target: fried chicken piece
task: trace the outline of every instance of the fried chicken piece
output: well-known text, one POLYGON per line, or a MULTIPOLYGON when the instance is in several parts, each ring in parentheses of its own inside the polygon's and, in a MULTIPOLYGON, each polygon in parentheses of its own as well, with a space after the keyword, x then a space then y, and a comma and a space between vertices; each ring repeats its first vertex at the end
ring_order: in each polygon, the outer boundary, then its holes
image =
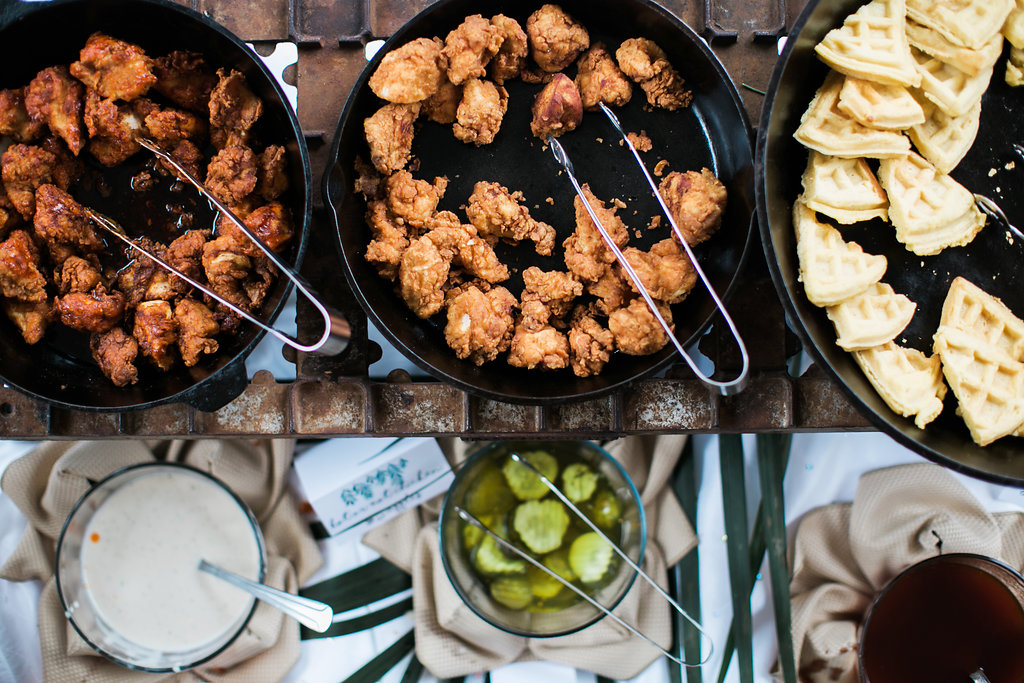
POLYGON ((148 358, 160 369, 166 371, 172 367, 175 359, 174 352, 178 339, 178 325, 170 303, 162 300, 141 302, 136 309, 132 335, 136 340, 142 355, 148 358))
POLYGON ((90 338, 90 347, 92 356, 99 366, 102 373, 117 386, 122 387, 136 383, 138 379, 138 371, 134 364, 139 349, 137 341, 119 326, 111 328, 108 332, 93 334, 90 338))
MULTIPOLYGON (((143 254, 134 250, 128 250, 131 262, 120 270, 117 275, 117 289, 126 295, 126 308, 132 309, 136 307, 143 301, 154 297, 150 296, 150 289, 154 294, 159 290, 170 290, 171 286, 164 270, 153 261, 143 254), (153 288, 154 281, 158 281, 157 285, 153 288)), ((153 254, 166 260, 166 248, 162 245, 147 237, 142 237, 135 240, 138 245, 153 254)))
POLYGON ((388 212, 384 200, 374 200, 369 202, 366 214, 366 221, 371 230, 373 238, 368 245, 364 258, 376 268, 379 274, 389 280, 394 280, 398 273, 398 268, 403 254, 409 245, 408 233, 405 227, 395 222, 388 212))
POLYGON ((118 104, 112 99, 103 99, 95 89, 87 88, 85 97, 83 118, 90 140, 88 146, 89 151, 102 164, 108 167, 118 165, 142 148, 135 140, 136 136, 146 132, 144 123, 147 113, 155 109, 155 105, 148 100, 141 98, 130 104, 118 104))
POLYGON ((80 52, 79 60, 70 65, 70 73, 89 87, 98 91, 103 98, 130 101, 145 94, 157 81, 157 77, 152 73, 153 62, 140 47, 97 32, 91 35, 80 52))
POLYGON ((388 174, 403 168, 409 161, 414 133, 414 124, 419 114, 421 107, 420 103, 400 104, 389 103, 380 108, 372 115, 364 120, 364 131, 370 152, 371 161, 376 169, 383 174, 388 174))
MULTIPOLYGON (((614 253, 606 246, 601 234, 591 219, 579 196, 574 199, 576 222, 576 231, 564 241, 564 259, 568 269, 584 282, 596 282, 615 260, 614 253)), ((590 205, 600 220, 602 225, 617 246, 623 247, 629 239, 628 230, 621 218, 616 215, 617 207, 606 208, 603 202, 593 195, 588 185, 583 185, 582 189, 590 205)))
MULTIPOLYGON (((256 209, 245 218, 243 222, 247 228, 257 236, 262 243, 276 253, 280 253, 284 251, 295 232, 290 210, 281 203, 275 201, 256 209)), ((246 236, 242 236, 244 247, 244 252, 250 255, 254 255, 261 250, 246 236)))
POLYGON ((41 340, 45 333, 49 320, 51 307, 49 301, 37 302, 28 302, 10 299, 2 299, 0 301, 6 314, 21 334, 27 344, 34 344, 41 340))
POLYGON ((486 75, 486 67, 494 55, 498 53, 505 39, 503 31, 478 13, 467 17, 458 27, 447 34, 442 53, 447 62, 447 77, 454 85, 459 85, 471 79, 482 78, 486 75))
POLYGON ((607 268, 597 281, 587 283, 586 288, 587 293, 595 297, 594 305, 597 311, 604 315, 608 315, 613 311, 626 305, 629 299, 633 297, 633 289, 619 265, 617 264, 613 267, 607 268))
MULTIPOLYGON (((171 157, 185 168, 193 177, 202 182, 204 178, 204 168, 206 160, 199 148, 190 140, 185 139, 178 142, 171 148, 166 150, 171 157)), ((180 174, 178 170, 162 159, 157 160, 158 168, 161 172, 173 175, 185 182, 190 182, 180 174)))
POLYGON ((206 66, 203 56, 199 53, 182 50, 177 50, 153 60, 152 71, 156 78, 153 89, 180 107, 199 113, 208 114, 210 94, 219 80, 206 66))
POLYGON ((490 283, 495 283, 507 280, 509 276, 508 267, 499 261, 491 245, 479 237, 473 225, 466 224, 451 227, 445 226, 435 228, 426 233, 425 237, 453 263, 471 275, 490 283))
POLYGON ((31 142, 41 136, 46 129, 46 123, 40 120, 34 120, 30 117, 26 108, 24 96, 26 92, 24 88, 0 90, 0 136, 10 136, 15 142, 22 143, 31 142))
POLYGON ((520 192, 510 193, 507 188, 495 182, 480 181, 476 183, 465 210, 468 218, 477 230, 479 235, 493 245, 499 238, 515 243, 525 239, 534 240, 536 252, 542 255, 550 255, 553 248, 556 234, 554 228, 548 224, 532 218, 527 207, 519 203, 523 198, 520 192))
POLYGON ((438 38, 418 38, 403 45, 385 55, 369 80, 369 87, 380 98, 392 103, 407 104, 422 101, 437 91, 443 79, 446 65, 442 52, 444 45, 438 38))
POLYGON ((31 220, 35 210, 35 190, 42 185, 53 182, 53 172, 58 163, 55 155, 37 145, 13 144, 0 157, 0 177, 2 177, 7 197, 24 220, 31 220))
POLYGON ((692 101, 692 92, 684 86, 685 81, 682 77, 673 67, 669 66, 651 79, 639 83, 650 105, 673 111, 689 106, 692 101))
POLYGON ((230 146, 221 149, 210 161, 207 167, 204 185, 212 195, 230 207, 241 203, 255 190, 258 182, 258 172, 256 156, 247 146, 230 146))
POLYGON ((472 143, 478 146, 488 144, 493 141, 499 130, 508 105, 508 94, 505 88, 489 81, 478 79, 469 79, 463 86, 463 95, 456 114, 456 121, 453 125, 453 132, 456 138, 466 143, 472 143))
POLYGON ((203 269, 211 289, 216 293, 238 307, 248 310, 253 307, 244 284, 254 270, 253 260, 239 251, 239 244, 229 235, 221 235, 204 244, 202 260, 203 269))
POLYGON ((511 366, 532 369, 554 370, 568 367, 570 347, 566 335, 550 326, 545 326, 535 331, 530 330, 520 324, 516 329, 509 348, 507 361, 511 366))
POLYGON ((53 313, 62 324, 77 331, 99 333, 106 332, 122 321, 125 308, 126 296, 119 290, 108 291, 101 285, 90 292, 72 292, 54 299, 53 313))
POLYGON ((156 108, 145 116, 144 124, 147 132, 154 140, 165 147, 174 145, 183 140, 190 140, 194 142, 204 142, 208 132, 208 126, 205 120, 191 112, 170 108, 156 108))
POLYGON ((410 310, 420 318, 426 319, 440 311, 444 302, 443 287, 447 281, 451 263, 451 258, 442 253, 427 236, 414 239, 402 253, 398 270, 399 291, 410 310))
POLYGON ((632 88, 629 80, 616 64, 603 43, 596 42, 577 61, 577 75, 574 82, 579 91, 584 109, 594 109, 602 102, 610 106, 623 106, 631 100, 632 88))
POLYGON ((551 73, 560 71, 571 65, 580 53, 588 48, 590 43, 589 35, 586 29, 557 5, 545 4, 529 16, 526 25, 526 32, 529 39, 530 53, 537 65, 544 71, 551 73))
MULTIPOLYGON (((609 315, 608 328, 614 338, 616 349, 630 355, 648 355, 656 352, 668 344, 668 336, 643 299, 635 298, 627 306, 614 311, 609 315)), ((667 322, 672 325, 671 309, 667 305, 659 303, 658 308, 667 322)))
POLYGON ((289 186, 289 179, 287 173, 287 160, 285 147, 278 145, 268 145, 257 157, 258 180, 256 192, 266 200, 271 201, 277 199, 286 192, 289 186))
POLYGON ((84 94, 84 85, 72 77, 65 66, 54 66, 40 71, 27 87, 25 95, 25 103, 28 114, 34 120, 45 121, 53 135, 63 139, 72 153, 77 156, 85 144, 86 138, 83 132, 82 113, 84 94))
POLYGON ((500 85, 519 76, 524 66, 529 53, 528 38, 521 26, 515 19, 501 14, 492 16, 490 23, 502 33, 502 41, 499 49, 492 59, 489 65, 489 73, 491 80, 500 85))
POLYGON ((233 69, 229 70, 221 68, 216 72, 218 80, 210 94, 209 103, 210 142, 218 149, 234 146, 242 146, 248 143, 251 128, 263 113, 263 103, 249 88, 243 74, 233 69))
POLYGON ((54 184, 65 190, 69 189, 82 175, 85 167, 84 162, 73 155, 62 140, 53 136, 46 136, 38 143, 41 148, 54 156, 54 164, 51 169, 51 174, 54 184))
POLYGON ((455 123, 457 116, 457 110, 462 98, 462 87, 451 83, 446 76, 436 92, 421 102, 421 111, 425 117, 432 121, 445 125, 455 123))
POLYGON ((686 297, 696 284, 698 276, 691 262, 678 242, 675 238, 668 238, 653 245, 649 252, 630 247, 623 251, 624 255, 649 293, 653 298, 668 304, 678 303, 686 297))
POLYGON ((219 344, 215 337, 221 330, 213 312, 205 305, 190 298, 184 298, 174 306, 174 317, 177 325, 178 335, 177 344, 184 364, 188 367, 193 367, 198 363, 202 354, 212 354, 218 352, 219 344))
POLYGON ((616 57, 620 69, 631 79, 639 84, 644 91, 649 105, 674 110, 688 106, 692 99, 692 93, 684 87, 684 80, 670 63, 665 53, 655 42, 645 38, 634 38, 625 40, 616 51, 616 57))
POLYGON ((572 307, 574 300, 583 293, 583 285, 571 273, 559 271, 544 271, 534 265, 523 271, 524 290, 521 298, 523 302, 534 300, 544 304, 554 318, 563 318, 572 307))
POLYGON ((610 359, 614 346, 614 338, 612 333, 601 325, 580 306, 574 312, 571 325, 567 335, 570 349, 570 366, 577 377, 586 377, 599 374, 610 359))
POLYGON ((65 261, 60 269, 55 272, 54 278, 58 293, 64 295, 74 292, 85 293, 90 292, 103 282, 102 275, 96 265, 87 260, 77 256, 71 256, 65 261))
POLYGON ((504 287, 495 287, 486 292, 471 284, 447 302, 445 337, 446 341, 460 359, 467 359, 479 366, 494 359, 508 348, 512 338, 514 325, 513 312, 517 303, 515 297, 504 287))
POLYGON ((557 137, 576 128, 582 121, 583 106, 579 91, 573 81, 563 74, 557 72, 553 77, 535 97, 532 107, 531 131, 535 137, 545 141, 549 136, 557 137))
MULTIPOLYGON (((646 133, 644 129, 639 134, 634 132, 628 132, 627 137, 634 148, 641 152, 647 152, 653 149, 653 143, 649 136, 646 133)), ((660 216, 656 216, 658 223, 660 223, 660 216)))
POLYGON ((87 256, 102 253, 106 247, 93 228, 82 206, 64 191, 52 184, 43 184, 36 190, 35 197, 36 209, 33 222, 35 235, 47 246, 52 264, 56 268, 61 267, 66 259, 73 255, 87 256))
POLYGON ((458 215, 451 211, 444 210, 435 213, 429 218, 424 225, 424 229, 427 231, 442 227, 453 228, 460 228, 463 224, 458 215))
POLYGON ((30 235, 25 230, 13 230, 5 241, 0 242, 0 294, 5 297, 31 303, 46 302, 46 279, 40 268, 40 257, 39 252, 30 235))
POLYGON ((354 161, 354 169, 356 173, 356 179, 353 184, 353 188, 357 193, 361 194, 368 200, 379 198, 383 187, 381 174, 377 172, 373 166, 362 159, 362 157, 357 155, 354 161))
POLYGON ((0 181, 0 239, 7 235, 9 230, 19 224, 22 220, 20 215, 8 198, 1 178, 0 181))
POLYGON ((386 205, 397 224, 421 229, 434 212, 447 187, 448 181, 446 177, 437 177, 432 184, 424 180, 416 179, 407 170, 399 170, 385 180, 385 197, 386 205))
POLYGON ((174 239, 168 246, 163 258, 177 270, 194 279, 199 279, 202 275, 202 259, 203 249, 210 235, 207 230, 191 230, 174 239))
POLYGON ((665 201, 674 219, 691 247, 706 240, 720 228, 723 213, 727 203, 727 192, 725 187, 709 169, 703 167, 701 171, 673 172, 664 177, 659 185, 659 193, 665 201))

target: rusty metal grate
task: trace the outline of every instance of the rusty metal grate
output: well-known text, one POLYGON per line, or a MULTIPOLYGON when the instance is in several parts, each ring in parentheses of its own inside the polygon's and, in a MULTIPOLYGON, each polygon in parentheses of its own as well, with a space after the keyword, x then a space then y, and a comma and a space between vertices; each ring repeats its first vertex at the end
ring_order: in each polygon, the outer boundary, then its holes
MULTIPOLYGON (((368 379, 368 368, 380 352, 366 337, 366 318, 347 290, 317 190, 313 234, 304 272, 352 322, 355 335, 351 350, 338 359, 298 354, 295 382, 280 383, 261 371, 237 400, 210 414, 178 403, 130 413, 90 413, 51 407, 0 386, 0 438, 117 438, 247 436, 318 437, 352 435, 459 435, 471 438, 541 437, 607 438, 625 434, 834 430, 870 428, 838 388, 814 367, 797 379, 787 373, 787 363, 801 348, 788 328, 760 249, 755 245, 730 308, 744 338, 760 340, 750 345, 752 382, 746 391, 730 399, 710 395, 681 362, 659 377, 639 382, 630 389, 596 400, 545 407, 514 405, 481 399, 439 382, 414 382, 402 371, 395 371, 384 383, 368 379)), ((364 46, 369 40, 388 36, 430 2, 422 0, 178 0, 183 4, 206 14, 261 49, 286 40, 298 44, 298 61, 285 74, 298 88, 298 115, 310 149, 315 180, 322 176, 328 145, 345 99, 365 63, 364 46)), ((762 96, 777 55, 776 40, 793 21, 806 0, 747 0, 741 4, 724 0, 658 0, 705 37, 740 87, 752 123, 758 121, 762 96)), ((729 333, 715 328, 701 341, 700 350, 725 371, 739 364, 730 354, 729 333)), ((316 318, 301 300, 298 309, 299 332, 303 334, 303 321, 316 318)))

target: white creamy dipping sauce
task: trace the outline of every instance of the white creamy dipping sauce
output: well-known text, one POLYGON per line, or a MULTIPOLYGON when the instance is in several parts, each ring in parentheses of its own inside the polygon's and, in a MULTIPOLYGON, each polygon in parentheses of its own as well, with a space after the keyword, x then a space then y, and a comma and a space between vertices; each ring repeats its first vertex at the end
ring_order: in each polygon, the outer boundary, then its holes
POLYGON ((252 580, 259 579, 260 549, 247 513, 225 489, 201 474, 178 468, 159 468, 120 487, 102 502, 87 525, 81 551, 83 585, 99 617, 114 632, 137 645, 167 652, 186 652, 209 644, 236 630, 251 608, 254 599, 245 592, 197 569, 201 558, 252 580))

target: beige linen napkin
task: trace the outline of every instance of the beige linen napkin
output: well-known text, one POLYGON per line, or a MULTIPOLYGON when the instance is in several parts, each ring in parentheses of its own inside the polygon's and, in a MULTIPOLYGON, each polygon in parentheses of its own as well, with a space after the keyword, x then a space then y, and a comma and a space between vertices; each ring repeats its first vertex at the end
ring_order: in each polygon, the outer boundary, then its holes
POLYGON ((932 464, 914 464, 881 469, 863 475, 852 503, 833 504, 810 511, 800 524, 793 543, 793 577, 791 583, 794 645, 801 681, 851 683, 858 681, 857 648, 863 618, 875 595, 904 568, 938 554, 940 540, 942 553, 965 552, 994 557, 1019 570, 1024 564, 1024 513, 989 513, 947 470, 932 464))
MULTIPOLYGON (((438 546, 437 517, 442 497, 437 498, 368 533, 362 541, 386 558, 412 574, 417 657, 434 676, 443 679, 487 671, 515 661, 544 660, 560 663, 616 679, 632 679, 662 654, 607 617, 577 633, 556 638, 530 639, 509 634, 488 624, 462 602, 443 570, 438 546)), ((675 436, 629 437, 603 445, 622 464, 640 492, 647 520, 648 540, 643 567, 664 589, 667 584, 667 566, 672 566, 697 544, 697 537, 671 489, 670 477, 687 437, 675 436)), ((644 581, 639 578, 614 612, 666 649, 671 645, 671 607, 644 581)), ((456 440, 438 440, 452 464, 459 463, 484 443, 469 444, 456 440)))
POLYGON ((259 521, 265 537, 268 560, 266 584, 293 592, 321 566, 322 556, 307 526, 302 520, 286 486, 294 442, 289 440, 257 441, 206 440, 162 442, 119 441, 47 442, 11 464, 3 475, 0 486, 30 521, 21 541, 0 572, 0 578, 18 581, 37 579, 44 582, 39 608, 39 623, 44 679, 47 683, 75 683, 98 680, 113 683, 133 683, 141 681, 249 683, 276 682, 283 678, 299 658, 299 624, 260 602, 244 633, 229 649, 202 667, 183 673, 163 675, 131 671, 98 656, 72 628, 61 609, 53 576, 56 542, 67 514, 92 483, 127 465, 158 460, 183 462, 219 477, 247 503, 259 521))

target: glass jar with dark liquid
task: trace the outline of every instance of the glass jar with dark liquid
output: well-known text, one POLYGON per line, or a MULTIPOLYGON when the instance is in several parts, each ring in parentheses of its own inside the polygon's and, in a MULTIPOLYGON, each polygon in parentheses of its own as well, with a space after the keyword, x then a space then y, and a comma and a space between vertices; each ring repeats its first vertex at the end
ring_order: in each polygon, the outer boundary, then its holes
POLYGON ((992 683, 1021 683, 1024 679, 1024 576, 994 559, 968 554, 949 554, 931 558, 910 567, 894 579, 876 598, 867 615, 861 637, 859 656, 861 680, 866 683, 969 683, 971 674, 981 668, 992 683))

